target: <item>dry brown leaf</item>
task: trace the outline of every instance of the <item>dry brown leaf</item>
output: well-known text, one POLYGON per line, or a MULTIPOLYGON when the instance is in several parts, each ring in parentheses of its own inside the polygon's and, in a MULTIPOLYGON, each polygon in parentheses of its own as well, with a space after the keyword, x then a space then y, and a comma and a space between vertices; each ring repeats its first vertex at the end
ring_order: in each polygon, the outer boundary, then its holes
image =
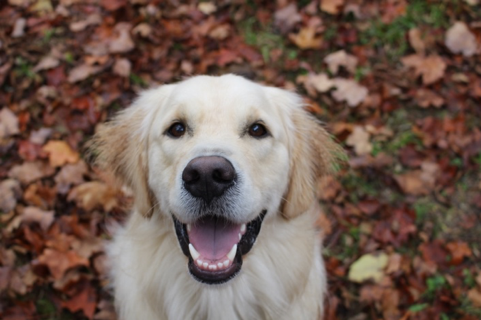
POLYGON ((302 19, 301 15, 298 12, 297 5, 294 3, 292 3, 281 9, 276 11, 274 15, 274 25, 282 34, 286 34, 292 30, 296 24, 300 22, 302 19))
POLYGON ((464 22, 456 21, 452 27, 447 30, 446 35, 445 44, 451 52, 456 53, 462 53, 464 56, 469 57, 479 52, 479 44, 477 43, 475 35, 468 29, 467 25, 464 22))
POLYGON ((437 107, 435 108, 440 108, 444 103, 445 102, 443 98, 435 93, 434 91, 422 88, 421 88, 416 91, 415 95, 415 99, 418 105, 424 108, 428 108, 430 106, 437 107))
POLYGON ((410 29, 408 34, 411 47, 415 50, 417 54, 424 55, 426 47, 425 43, 422 39, 420 30, 417 28, 412 28, 414 29, 410 29))
POLYGON ((445 70, 447 66, 443 59, 437 55, 433 55, 426 57, 416 54, 414 55, 407 56, 401 59, 402 62, 405 66, 414 68, 416 76, 422 75, 423 84, 428 85, 434 83, 439 80, 444 76, 445 70))
POLYGON ((0 182, 0 212, 4 213, 9 212, 15 208, 17 201, 21 196, 21 189, 20 184, 17 180, 11 179, 7 179, 0 182))
POLYGON ((349 72, 353 73, 355 72, 358 60, 355 56, 348 54, 343 50, 338 51, 328 55, 324 58, 324 62, 328 65, 328 69, 334 74, 336 74, 341 66, 345 67, 349 72))
POLYGON ((40 161, 36 161, 34 162, 26 162, 20 165, 16 165, 9 171, 8 176, 15 179, 19 180, 23 184, 28 184, 34 181, 54 174, 55 171, 54 168, 40 161))
POLYGON ((103 207, 104 211, 109 211, 113 208, 117 206, 117 198, 118 190, 104 183, 97 181, 92 181, 77 186, 70 191, 67 199, 70 201, 75 201, 79 207, 89 211, 97 207, 103 207))
POLYGON ((58 59, 54 57, 50 56, 45 56, 47 57, 42 58, 38 64, 33 68, 33 71, 37 72, 39 71, 51 69, 57 67, 59 64, 60 63, 58 59))
POLYGON ((82 31, 91 25, 97 25, 101 23, 102 21, 100 14, 94 13, 90 15, 84 20, 78 21, 70 23, 69 27, 71 31, 76 32, 82 31))
POLYGON ((10 37, 17 38, 21 37, 25 35, 25 29, 27 22, 28 21, 24 18, 17 18, 14 24, 13 30, 10 37))
POLYGON ((322 73, 317 75, 313 74, 309 74, 308 78, 307 80, 310 85, 315 88, 318 92, 323 93, 328 91, 335 85, 333 81, 325 74, 322 73))
POLYGON ((134 49, 135 45, 130 35, 130 31, 132 28, 132 24, 125 22, 120 22, 115 25, 114 29, 115 37, 109 41, 108 48, 110 53, 123 53, 128 52, 134 49))
POLYGON ((62 252, 51 248, 46 248, 43 252, 38 258, 38 262, 43 265, 47 266, 54 279, 61 279, 64 275, 67 270, 75 267, 84 266, 88 266, 89 264, 88 260, 78 255, 75 251, 71 250, 66 252, 62 252))
POLYGON ((335 85, 336 89, 332 93, 333 98, 339 102, 346 101, 350 107, 354 107, 364 101, 368 94, 368 89, 365 87, 360 85, 353 80, 338 78, 334 78, 333 81, 335 85))
POLYGON ((56 140, 51 140, 41 149, 45 152, 49 154, 49 162, 52 167, 56 167, 61 166, 67 163, 76 163, 79 159, 79 152, 72 150, 70 146, 64 141, 56 140))
POLYGON ((45 142, 47 138, 49 138, 53 131, 51 128, 39 128, 41 129, 31 131, 30 135, 29 140, 31 143, 39 145, 43 145, 45 142))
POLYGON ((27 223, 34 222, 39 223, 41 227, 43 230, 47 230, 50 226, 52 223, 54 219, 54 211, 46 211, 36 207, 26 207, 23 212, 21 216, 22 221, 27 223))
POLYGON ((420 195, 424 195, 429 194, 430 191, 434 189, 436 183, 436 179, 439 171, 439 166, 435 163, 426 161, 421 164, 421 170, 416 170, 393 176, 398 183, 403 191, 407 194, 420 195))
POLYGON ((475 288, 474 288, 470 290, 469 289, 467 297, 475 307, 481 308, 481 291, 475 288))
POLYGON ((117 59, 113 67, 113 72, 118 75, 124 77, 129 77, 129 76, 131 72, 131 63, 128 59, 124 58, 119 58, 121 59, 117 59))
POLYGON ((200 11, 206 15, 209 15, 217 11, 217 9, 216 5, 212 2, 202 2, 198 4, 198 7, 199 11, 200 11))
POLYGON ((316 49, 321 47, 322 43, 322 37, 316 35, 316 31, 314 27, 304 27, 300 29, 299 33, 295 34, 289 34, 289 39, 301 49, 316 49))
POLYGON ((82 64, 72 69, 69 73, 68 78, 68 82, 70 83, 74 83, 86 79, 90 76, 95 74, 98 73, 103 70, 103 66, 99 66, 91 65, 86 63, 82 63, 82 64))
POLYGON ((224 40, 230 35, 230 26, 227 24, 223 24, 218 26, 217 26, 211 30, 208 34, 209 37, 211 38, 219 41, 224 40))
POLYGON ((373 147, 370 141, 370 134, 366 131, 364 127, 360 126, 355 126, 352 132, 348 137, 346 141, 347 145, 354 147, 356 154, 361 155, 366 155, 371 153, 373 147))
POLYGON ((446 247, 450 252, 451 254, 451 261, 454 265, 458 265, 463 262, 464 257, 469 257, 473 254, 470 248, 467 243, 459 240, 458 241, 454 241, 447 244, 446 247))
POLYGON ((343 0, 321 0, 320 5, 320 9, 325 12, 335 15, 340 13, 345 1, 343 0))
POLYGON ((76 185, 80 184, 84 182, 83 176, 87 174, 88 170, 87 166, 83 160, 81 160, 74 164, 68 164, 64 165, 55 177, 55 181, 57 186, 58 193, 62 194, 66 194, 69 190, 72 185, 76 185))
POLYGON ((0 110, 0 139, 19 133, 19 125, 17 116, 8 108, 4 107, 4 108, 0 110))

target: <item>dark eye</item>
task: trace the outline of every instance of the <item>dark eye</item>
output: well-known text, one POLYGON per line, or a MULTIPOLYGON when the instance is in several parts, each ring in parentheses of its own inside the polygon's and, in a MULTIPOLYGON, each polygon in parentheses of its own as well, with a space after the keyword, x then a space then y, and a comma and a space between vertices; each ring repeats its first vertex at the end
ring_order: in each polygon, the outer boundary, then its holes
POLYGON ((267 136, 268 132, 264 125, 263 125, 259 123, 253 123, 249 128, 248 132, 250 136, 257 138, 261 138, 267 136))
POLYGON ((175 138, 178 138, 185 134, 186 129, 184 124, 179 122, 177 122, 172 125, 171 125, 167 131, 168 135, 175 138))

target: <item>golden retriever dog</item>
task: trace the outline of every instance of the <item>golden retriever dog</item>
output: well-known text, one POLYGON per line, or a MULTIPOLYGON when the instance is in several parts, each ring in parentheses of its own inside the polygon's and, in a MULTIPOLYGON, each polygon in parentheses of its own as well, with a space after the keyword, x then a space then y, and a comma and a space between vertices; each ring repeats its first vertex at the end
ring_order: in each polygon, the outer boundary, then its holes
POLYGON ((323 312, 323 300, 326 289, 326 278, 318 232, 315 227, 317 200, 315 196, 318 178, 329 170, 338 147, 323 128, 303 108, 302 99, 296 94, 276 88, 260 85, 235 75, 217 76, 196 76, 176 84, 166 85, 143 92, 135 102, 98 131, 93 141, 100 166, 113 172, 123 184, 132 188, 135 200, 133 212, 124 226, 116 234, 108 250, 116 306, 120 319, 129 320, 180 319, 249 319, 321 319, 323 312))

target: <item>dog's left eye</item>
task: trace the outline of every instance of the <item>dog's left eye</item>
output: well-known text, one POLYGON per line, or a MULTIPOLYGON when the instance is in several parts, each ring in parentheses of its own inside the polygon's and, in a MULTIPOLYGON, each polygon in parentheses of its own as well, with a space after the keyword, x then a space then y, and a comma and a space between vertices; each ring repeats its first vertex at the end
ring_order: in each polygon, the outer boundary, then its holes
POLYGON ((179 122, 177 122, 172 125, 171 125, 167 131, 167 134, 172 137, 174 138, 178 138, 185 134, 186 129, 184 124, 179 122))
POLYGON ((264 137, 268 135, 268 132, 265 126, 259 123, 255 123, 250 126, 248 131, 249 135, 256 138, 260 138, 264 137))

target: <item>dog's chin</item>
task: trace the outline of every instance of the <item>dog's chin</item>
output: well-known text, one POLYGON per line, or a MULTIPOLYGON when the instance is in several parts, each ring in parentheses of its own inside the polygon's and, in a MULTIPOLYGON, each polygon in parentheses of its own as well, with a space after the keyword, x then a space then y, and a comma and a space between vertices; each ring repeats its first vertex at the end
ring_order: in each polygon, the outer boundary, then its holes
POLYGON ((263 210, 255 219, 245 224, 237 224, 223 217, 214 215, 204 215, 192 224, 183 224, 173 215, 175 230, 179 243, 183 252, 188 258, 188 268, 193 278, 202 283, 211 284, 221 284, 229 281, 235 277, 241 270, 243 261, 243 256, 251 250, 256 240, 261 228, 262 223, 267 211, 263 210))

